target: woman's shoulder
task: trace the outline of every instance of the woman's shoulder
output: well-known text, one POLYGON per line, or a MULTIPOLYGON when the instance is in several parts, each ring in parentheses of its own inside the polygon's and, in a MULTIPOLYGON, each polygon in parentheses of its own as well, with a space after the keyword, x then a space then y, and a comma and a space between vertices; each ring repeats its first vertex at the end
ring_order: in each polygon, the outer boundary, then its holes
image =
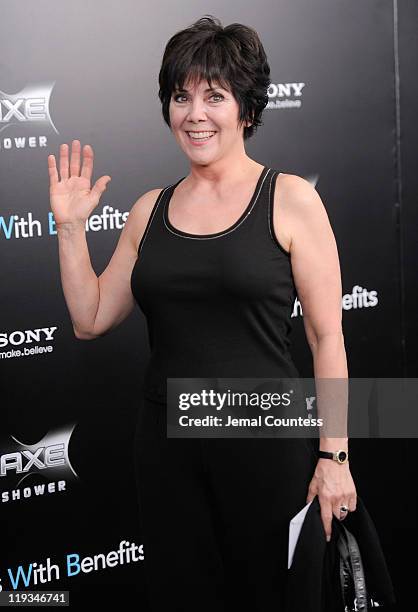
POLYGON ((135 201, 131 209, 130 214, 134 213, 135 216, 147 216, 152 210, 157 200, 162 192, 167 188, 163 188, 155 188, 145 192, 135 201))
POLYGON ((314 183, 298 175, 281 173, 276 180, 274 196, 273 221, 273 225, 276 233, 287 251, 289 251, 292 240, 301 227, 308 226, 313 228, 317 226, 319 221, 324 217, 325 207, 315 187, 314 183))
POLYGON ((314 183, 298 175, 283 173, 281 171, 277 177, 275 189, 275 201, 280 200, 282 207, 290 208, 294 210, 303 208, 305 204, 315 198, 316 192, 314 183))
POLYGON ((288 189, 296 189, 300 188, 301 189, 312 188, 313 184, 308 180, 301 176, 294 174, 284 173, 279 170, 272 169, 278 173, 277 181, 281 183, 281 184, 285 184, 288 189))

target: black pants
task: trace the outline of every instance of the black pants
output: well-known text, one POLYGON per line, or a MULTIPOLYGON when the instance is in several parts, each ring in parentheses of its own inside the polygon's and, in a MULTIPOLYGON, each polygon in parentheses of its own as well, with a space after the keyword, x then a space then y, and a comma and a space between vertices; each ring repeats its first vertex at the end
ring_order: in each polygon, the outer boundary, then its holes
POLYGON ((306 503, 308 488, 317 461, 308 439, 240 438, 228 439, 166 438, 166 405, 143 398, 138 417, 134 451, 137 489, 144 549, 144 562, 150 608, 151 612, 280 612, 284 607, 287 566, 289 521, 306 503))

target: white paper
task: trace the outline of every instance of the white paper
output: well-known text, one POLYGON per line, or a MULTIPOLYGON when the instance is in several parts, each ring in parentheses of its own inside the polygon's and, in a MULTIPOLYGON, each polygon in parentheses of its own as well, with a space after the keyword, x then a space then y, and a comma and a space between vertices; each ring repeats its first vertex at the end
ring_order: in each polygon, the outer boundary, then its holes
POLYGON ((313 500, 306 504, 291 520, 289 524, 289 536, 288 559, 288 569, 290 568, 293 560, 294 551, 298 540, 302 525, 304 521, 307 511, 313 500))

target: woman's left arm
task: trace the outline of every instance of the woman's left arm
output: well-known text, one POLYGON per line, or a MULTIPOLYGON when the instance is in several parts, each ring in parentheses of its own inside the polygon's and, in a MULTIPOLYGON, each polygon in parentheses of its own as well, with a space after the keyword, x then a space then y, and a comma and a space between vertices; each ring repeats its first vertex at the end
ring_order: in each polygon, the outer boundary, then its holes
MULTIPOLYGON (((281 220, 285 219, 285 223, 290 240, 291 265, 298 296, 302 306, 304 327, 308 343, 312 353, 315 379, 344 379, 348 382, 347 362, 342 329, 342 293, 341 276, 337 246, 324 204, 314 187, 306 180, 296 175, 284 175, 282 183, 280 208, 281 220)), ((340 505, 346 505, 350 511, 356 510, 356 490, 349 468, 349 462, 342 464, 326 458, 319 458, 308 490, 307 503, 317 495, 321 506, 321 515, 327 540, 330 539, 333 513, 339 520, 345 517, 340 514, 340 505)), ((341 449, 348 451, 348 437, 324 437, 320 436, 320 450, 335 452, 341 449)), ((318 416, 320 416, 320 406, 318 401, 318 416)), ((343 430, 346 434, 346 421, 343 430)))

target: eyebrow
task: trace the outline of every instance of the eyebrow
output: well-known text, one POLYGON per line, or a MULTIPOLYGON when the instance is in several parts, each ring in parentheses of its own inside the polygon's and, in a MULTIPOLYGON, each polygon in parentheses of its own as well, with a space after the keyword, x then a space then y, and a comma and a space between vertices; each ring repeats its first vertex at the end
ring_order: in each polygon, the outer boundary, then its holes
MULTIPOLYGON (((215 91, 215 89, 223 89, 223 88, 218 86, 214 88, 210 87, 204 90, 204 93, 212 91, 215 91)), ((188 92, 188 90, 186 89, 175 89, 174 91, 183 93, 184 92, 188 92)))

